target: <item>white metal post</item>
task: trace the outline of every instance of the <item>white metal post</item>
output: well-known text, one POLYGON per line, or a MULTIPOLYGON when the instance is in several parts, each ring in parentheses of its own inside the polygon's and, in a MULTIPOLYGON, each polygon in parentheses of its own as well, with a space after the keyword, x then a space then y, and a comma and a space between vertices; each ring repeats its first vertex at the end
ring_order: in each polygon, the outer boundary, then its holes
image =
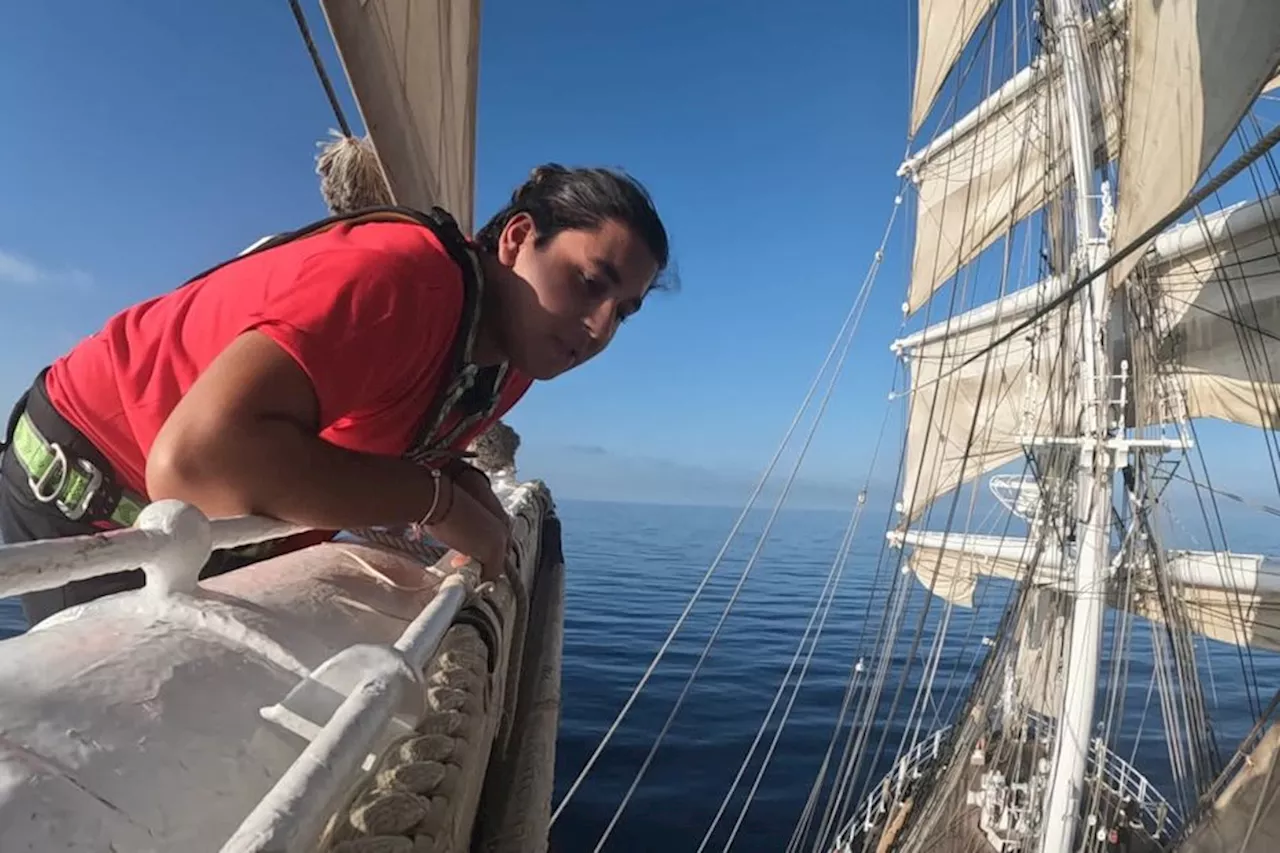
MULTIPOLYGON (((1108 362, 1100 331, 1105 328, 1105 277, 1100 277, 1082 292, 1079 302, 1081 322, 1080 400, 1084 413, 1077 497, 1077 559, 1072 620, 1066 666, 1066 679, 1042 827, 1042 853, 1070 853, 1075 845, 1095 708, 1109 543, 1112 461, 1106 443, 1108 429, 1106 376, 1108 362)), ((1076 233, 1075 275, 1086 276, 1099 262, 1099 229, 1095 213, 1092 118, 1081 32, 1081 16, 1076 0, 1054 0, 1052 17, 1060 48, 1074 180, 1076 233)))

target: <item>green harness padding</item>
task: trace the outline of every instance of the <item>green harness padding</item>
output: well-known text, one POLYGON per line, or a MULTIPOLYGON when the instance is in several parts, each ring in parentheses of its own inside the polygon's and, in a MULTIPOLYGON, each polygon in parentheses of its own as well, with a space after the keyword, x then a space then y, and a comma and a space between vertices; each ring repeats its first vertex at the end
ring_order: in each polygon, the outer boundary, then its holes
MULTIPOLYGON (((65 452, 48 441, 38 430, 27 413, 23 413, 16 424, 10 450, 27 474, 33 492, 39 500, 48 503, 55 503, 68 518, 76 519, 86 514, 89 505, 102 482, 102 473, 83 460, 69 462, 65 452)), ((142 501, 123 491, 106 518, 123 527, 132 527, 144 505, 142 501)))

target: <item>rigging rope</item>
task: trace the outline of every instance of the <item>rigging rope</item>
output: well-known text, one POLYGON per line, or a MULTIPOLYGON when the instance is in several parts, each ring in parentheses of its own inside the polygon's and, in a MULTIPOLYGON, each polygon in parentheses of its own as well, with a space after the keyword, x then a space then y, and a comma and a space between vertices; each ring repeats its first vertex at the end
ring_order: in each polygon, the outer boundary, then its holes
MULTIPOLYGON (((859 676, 864 668, 860 657, 855 656, 853 663, 850 667, 838 716, 833 727, 824 757, 816 774, 803 810, 793 830, 792 836, 785 853, 796 853, 809 831, 815 809, 837 744, 856 691, 859 676)), ((866 641, 867 627, 872 624, 870 614, 875 598, 875 590, 880 589, 883 565, 883 543, 876 561, 876 572, 867 588, 869 592, 861 623, 862 627, 855 648, 862 648, 866 641)), ((863 492, 869 491, 872 476, 881 451, 889 418, 890 408, 886 408, 873 450, 866 480, 863 485, 863 492)), ((895 387, 892 380, 889 387, 895 387)))
POLYGON ((352 132, 341 106, 313 39, 298 0, 289 0, 290 7, 317 74, 341 131, 345 137, 352 137, 352 132))
MULTIPOLYGON (((842 364, 869 298, 870 288, 883 261, 885 246, 900 209, 906 182, 905 178, 900 184, 888 223, 859 292, 836 335, 778 446, 715 557, 683 610, 602 739, 553 812, 550 821, 551 826, 555 823, 596 763, 651 677, 719 566, 777 465, 815 395, 824 376, 839 352, 842 364), (842 354, 841 343, 847 334, 848 338, 842 354)), ((838 366, 808 437, 811 442, 839 373, 838 366)), ((774 515, 785 497, 804 457, 802 449, 774 515)), ((761 544, 768 533, 772 519, 761 536, 761 544)), ((750 562, 744 573, 750 570, 750 562)))
POLYGON ((780 719, 773 738, 723 849, 727 851, 732 844, 751 804, 764 773, 768 767, 778 740, 786 724, 800 688, 804 681, 836 596, 837 589, 847 563, 865 502, 866 494, 864 490, 859 495, 839 549, 800 641, 753 741, 696 852, 703 853, 730 802, 752 758, 785 691, 793 671, 807 643, 809 647, 787 704, 780 719), (810 633, 814 636, 809 643, 810 633))
POLYGON ((851 310, 852 324, 846 322, 841 331, 848 330, 840 356, 832 370, 827 386, 816 413, 778 498, 750 556, 718 620, 644 761, 596 846, 595 851, 600 851, 619 820, 685 700, 713 645, 724 625, 763 549, 779 514, 789 495, 838 384, 867 301, 880 258, 880 252, 867 275, 851 310))
POLYGON ((1249 508, 1275 516, 1280 517, 1280 509, 1255 502, 1245 498, 1240 495, 1199 483, 1195 479, 1173 473, 1170 478, 1176 479, 1212 493, 1217 496, 1226 498, 1249 508))
POLYGON ((856 300, 831 345, 808 390, 779 444, 717 554, 647 668, 600 742, 553 812, 550 822, 554 824, 592 769, 663 658, 720 564, 782 456, 819 387, 823 376, 838 352, 845 332, 856 316, 856 300))

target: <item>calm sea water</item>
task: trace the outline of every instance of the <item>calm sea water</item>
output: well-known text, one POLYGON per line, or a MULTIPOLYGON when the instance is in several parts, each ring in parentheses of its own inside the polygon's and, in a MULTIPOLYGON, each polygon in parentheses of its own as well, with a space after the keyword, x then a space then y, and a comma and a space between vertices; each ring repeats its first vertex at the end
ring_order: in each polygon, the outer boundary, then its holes
MULTIPOLYGON (((838 512, 783 511, 682 708, 604 847, 615 851, 695 850, 713 821, 783 679, 838 552, 847 519, 838 512)), ((561 731, 557 758, 558 800, 603 736, 729 532, 737 512, 728 509, 560 502, 568 566, 561 731)), ((879 629, 886 589, 872 587, 883 535, 883 516, 863 518, 818 646, 783 733, 739 830, 734 850, 785 850, 825 750, 859 644, 879 629)), ((753 515, 670 651, 609 747, 555 827, 553 841, 558 851, 593 850, 635 778, 742 571, 765 518, 753 515)), ((1222 746, 1229 750, 1252 724, 1237 650, 1213 644, 1203 658, 1212 664, 1206 686, 1222 746)), ((927 720, 947 713, 972 676, 976 650, 995 625, 957 607, 949 630, 965 640, 943 653, 927 720)), ((790 696, 789 689, 706 850, 722 850, 790 696)), ((1131 730, 1141 720, 1152 666, 1143 630, 1134 639, 1125 718, 1131 730)), ((1141 742, 1123 744, 1158 781, 1167 758, 1157 698, 1146 715, 1141 742)), ((905 643, 893 659, 898 672, 912 662, 899 716, 906 717, 929 650, 930 633, 915 654, 905 643)), ((1256 654, 1249 664, 1266 699, 1280 682, 1280 666, 1273 656, 1256 654)), ((977 603, 994 612, 1009 590, 1006 583, 981 583, 977 603)), ((0 602, 0 633, 22 629, 21 614, 8 602, 0 602)), ((933 621, 943 609, 920 593, 912 596, 908 625, 928 606, 933 621)), ((901 732, 890 733, 880 769, 886 768, 901 732)))

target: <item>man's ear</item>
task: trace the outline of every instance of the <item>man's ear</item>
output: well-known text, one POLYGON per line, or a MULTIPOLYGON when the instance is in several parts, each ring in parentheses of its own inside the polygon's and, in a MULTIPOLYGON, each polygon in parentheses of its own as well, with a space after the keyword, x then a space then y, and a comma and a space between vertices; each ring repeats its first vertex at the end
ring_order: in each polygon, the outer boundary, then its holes
POLYGON ((521 212, 512 216, 504 226, 498 240, 498 259, 504 265, 510 267, 514 265, 516 258, 523 247, 527 246, 531 247, 536 235, 536 229, 531 215, 526 212, 521 212))

